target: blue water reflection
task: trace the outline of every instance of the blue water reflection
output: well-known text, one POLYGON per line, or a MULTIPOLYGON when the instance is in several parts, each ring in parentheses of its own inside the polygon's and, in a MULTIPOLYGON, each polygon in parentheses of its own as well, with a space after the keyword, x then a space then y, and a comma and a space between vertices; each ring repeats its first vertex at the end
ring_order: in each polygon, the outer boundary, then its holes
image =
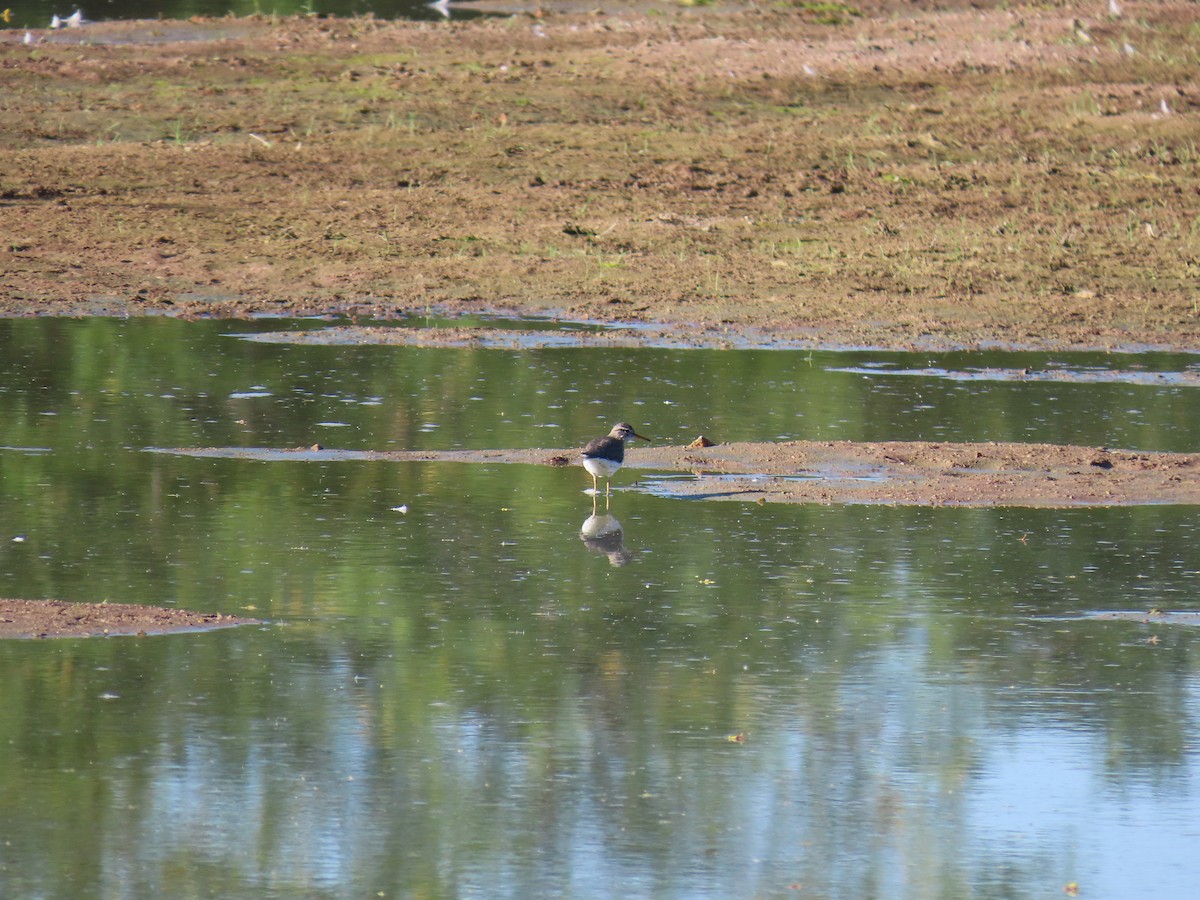
POLYGON ((1097 609, 1197 609, 1197 511, 1186 507, 1066 510, 891 508, 683 502, 635 490, 636 472, 619 472, 610 506, 595 509, 578 467, 217 459, 144 452, 152 446, 574 447, 626 412, 659 440, 834 436, 996 439, 1027 433, 1118 445, 1135 435, 1144 449, 1184 449, 1197 426, 1171 411, 1184 387, 984 383, 828 371, 880 355, 307 348, 252 344, 228 335, 262 323, 0 321, 0 596, 150 602, 263 617, 267 626, 149 638, 0 643, 0 894, 7 896, 437 897, 1058 896, 1073 881, 1086 896, 1184 896, 1195 882, 1200 657, 1190 628, 1080 618, 1097 609))

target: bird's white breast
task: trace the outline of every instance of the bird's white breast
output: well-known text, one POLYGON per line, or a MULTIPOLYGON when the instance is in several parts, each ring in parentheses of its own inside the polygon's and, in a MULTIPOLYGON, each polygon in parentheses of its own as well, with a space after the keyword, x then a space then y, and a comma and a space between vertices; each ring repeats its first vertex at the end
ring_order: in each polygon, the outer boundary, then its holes
POLYGON ((584 458, 583 465, 588 472, 597 477, 609 478, 621 467, 622 463, 600 458, 584 458))

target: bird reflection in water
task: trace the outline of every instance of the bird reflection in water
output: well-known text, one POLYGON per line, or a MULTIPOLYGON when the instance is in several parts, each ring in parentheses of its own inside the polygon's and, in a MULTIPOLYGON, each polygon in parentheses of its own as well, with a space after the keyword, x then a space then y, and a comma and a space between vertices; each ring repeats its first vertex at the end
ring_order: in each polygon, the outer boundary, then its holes
POLYGON ((592 515, 587 518, 581 527, 580 539, 591 552, 607 556, 611 566, 618 567, 626 565, 633 559, 633 552, 625 547, 623 528, 620 522, 607 511, 603 515, 597 514, 594 507, 592 515))

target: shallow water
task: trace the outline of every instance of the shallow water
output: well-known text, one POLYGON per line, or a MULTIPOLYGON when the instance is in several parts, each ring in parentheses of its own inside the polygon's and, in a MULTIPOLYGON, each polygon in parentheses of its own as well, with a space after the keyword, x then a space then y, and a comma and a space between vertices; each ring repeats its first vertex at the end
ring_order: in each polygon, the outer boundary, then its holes
POLYGON ((965 897, 1058 896, 1073 882, 1084 897, 1185 897, 1200 873, 1194 852, 1200 820, 1200 656, 1192 627, 1086 618, 1110 610, 1197 610, 1199 511, 1185 507, 1060 510, 721 505, 656 496, 621 471, 608 513, 595 518, 580 468, 217 459, 147 452, 147 448, 207 446, 393 448, 575 447, 623 417, 659 442, 804 438, 1057 441, 1163 451, 1196 449, 1196 404, 1185 382, 961 380, 939 374, 987 368, 1187 372, 1195 357, 577 350, 501 351, 281 346, 239 340, 282 323, 0 319, 0 596, 156 603, 263 617, 268 626, 159 637, 0 643, 0 895, 9 896, 965 897))

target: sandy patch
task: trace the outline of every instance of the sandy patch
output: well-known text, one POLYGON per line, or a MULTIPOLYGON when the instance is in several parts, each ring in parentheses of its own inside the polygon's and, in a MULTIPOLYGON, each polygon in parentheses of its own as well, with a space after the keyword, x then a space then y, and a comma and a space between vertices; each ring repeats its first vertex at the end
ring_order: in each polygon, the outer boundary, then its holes
MULTIPOLYGON (((783 503, 856 503, 984 507, 999 506, 1054 507, 1200 503, 1200 454, 1146 453, 1047 444, 888 442, 792 442, 735 443, 708 447, 638 447, 627 452, 625 467, 614 479, 615 487, 646 490, 665 496, 693 499, 783 503), (654 473, 691 473, 692 479, 656 479, 654 473)), ((189 455, 262 460, 369 460, 383 462, 504 463, 561 466, 579 465, 579 449, 537 449, 426 451, 349 451, 317 447, 293 449, 200 448, 159 451, 189 455)))
POLYGON ((221 614, 208 614, 146 605, 114 603, 73 603, 51 600, 0 599, 0 638, 36 638, 166 634, 175 632, 208 630, 252 623, 257 620, 221 614))

